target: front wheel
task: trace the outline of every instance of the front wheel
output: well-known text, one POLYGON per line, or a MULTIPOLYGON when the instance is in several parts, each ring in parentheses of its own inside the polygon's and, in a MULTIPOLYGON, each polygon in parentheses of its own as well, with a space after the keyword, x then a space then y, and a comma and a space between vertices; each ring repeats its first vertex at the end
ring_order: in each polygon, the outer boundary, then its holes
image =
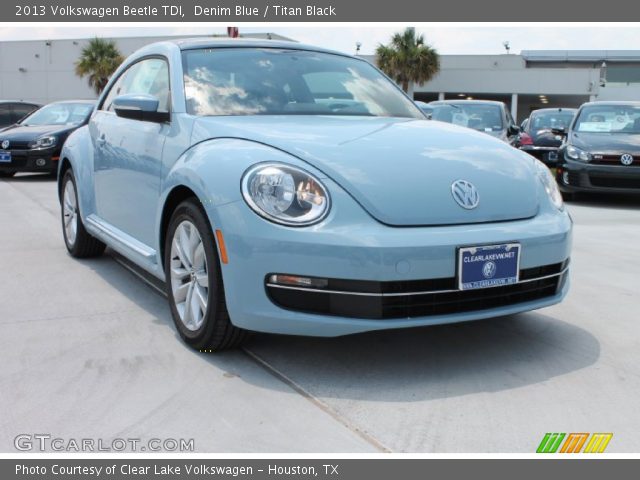
POLYGON ((187 200, 178 206, 171 217, 165 241, 165 256, 164 261, 167 283, 167 292, 174 322, 180 335, 186 343, 197 349, 217 351, 239 346, 247 338, 248 332, 233 325, 227 311, 220 265, 213 232, 203 211, 195 200, 187 200))
POLYGON ((80 216, 75 178, 71 169, 69 169, 64 174, 61 186, 61 213, 62 227, 65 244, 68 251, 73 257, 80 258, 84 258, 98 256, 102 254, 106 248, 105 244, 92 236, 86 230, 80 216))

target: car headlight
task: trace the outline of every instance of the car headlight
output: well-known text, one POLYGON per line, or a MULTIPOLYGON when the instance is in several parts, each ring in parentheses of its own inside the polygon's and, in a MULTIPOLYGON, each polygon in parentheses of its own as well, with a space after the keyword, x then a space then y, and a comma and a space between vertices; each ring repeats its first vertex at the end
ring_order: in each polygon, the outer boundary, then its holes
POLYGON ((327 190, 319 180, 307 172, 299 168, 288 165, 276 163, 259 164, 247 170, 243 176, 241 184, 243 197, 249 206, 258 214, 274 222, 291 226, 306 226, 318 222, 324 218, 329 211, 330 203, 330 198, 327 190))
POLYGON ((41 137, 30 143, 30 149, 43 149, 52 147, 57 144, 57 137, 53 136, 44 136, 46 137, 41 137))
POLYGON ((553 204, 556 208, 561 209, 563 205, 563 198, 556 181, 549 168, 540 161, 536 160, 535 163, 538 176, 551 200, 553 204))
POLYGON ((574 160, 579 160, 587 162, 591 160, 591 154, 579 148, 572 145, 567 145, 565 152, 568 157, 574 160))

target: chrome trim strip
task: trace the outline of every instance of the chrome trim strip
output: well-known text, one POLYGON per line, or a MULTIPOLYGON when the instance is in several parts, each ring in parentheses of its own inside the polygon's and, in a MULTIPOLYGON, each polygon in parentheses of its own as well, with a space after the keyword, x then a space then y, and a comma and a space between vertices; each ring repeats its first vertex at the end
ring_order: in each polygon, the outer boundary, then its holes
POLYGON ((108 224, 93 214, 92 214, 87 217, 86 221, 87 225, 92 227, 124 247, 154 262, 155 264, 155 256, 156 252, 152 249, 114 227, 108 224))
MULTIPOLYGON (((590 160, 584 164, 596 167, 604 167, 609 168, 614 167, 619 169, 628 168, 634 168, 640 167, 640 163, 633 163, 629 165, 623 165, 619 163, 615 164, 607 162, 600 160, 590 160)), ((599 172, 596 170, 587 170, 587 173, 594 172, 599 172)))
MULTIPOLYGON (((409 296, 433 294, 451 293, 464 291, 466 290, 454 289, 443 290, 421 291, 414 292, 386 293, 364 292, 353 292, 334 290, 326 290, 310 288, 267 283, 266 286, 276 288, 291 290, 310 292, 360 296, 377 297, 392 297, 409 296)), ((561 276, 565 274, 569 269, 568 265, 562 271, 558 273, 530 279, 518 281, 517 283, 510 285, 516 285, 561 276)), ((506 286, 504 285, 499 285, 492 287, 486 287, 483 289, 488 289, 506 286)))
POLYGON ((520 149, 524 151, 544 151, 548 152, 557 151, 559 150, 559 147, 538 146, 528 146, 524 145, 526 146, 521 146, 520 149))

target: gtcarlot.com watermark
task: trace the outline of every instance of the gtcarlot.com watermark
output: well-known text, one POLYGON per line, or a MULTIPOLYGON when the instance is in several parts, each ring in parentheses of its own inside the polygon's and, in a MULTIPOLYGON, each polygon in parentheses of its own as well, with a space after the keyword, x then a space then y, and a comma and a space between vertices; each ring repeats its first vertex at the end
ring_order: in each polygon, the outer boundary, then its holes
POLYGON ((195 448, 194 439, 156 438, 145 439, 137 438, 120 438, 106 439, 84 438, 67 438, 57 437, 50 434, 20 434, 13 439, 16 450, 26 452, 193 452, 195 448))

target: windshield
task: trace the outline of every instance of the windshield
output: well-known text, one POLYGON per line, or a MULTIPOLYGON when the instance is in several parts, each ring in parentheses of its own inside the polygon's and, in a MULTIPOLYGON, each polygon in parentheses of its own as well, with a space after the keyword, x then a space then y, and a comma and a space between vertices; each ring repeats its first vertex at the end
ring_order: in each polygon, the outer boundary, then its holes
POLYGON ((85 121, 94 108, 92 104, 84 103, 59 103, 45 106, 36 111, 22 120, 21 124, 27 126, 52 125, 79 125, 85 121))
POLYGON ((595 105, 583 107, 580 111, 574 130, 578 132, 601 133, 640 133, 640 107, 628 105, 595 105))
POLYGON ((455 104, 445 104, 433 105, 432 119, 466 127, 485 132, 494 132, 503 130, 503 123, 501 110, 498 105, 490 104, 455 104))
POLYGON ((536 132, 541 130, 558 129, 563 128, 567 130, 575 115, 575 112, 567 111, 550 111, 546 112, 532 113, 529 124, 530 132, 536 132))
POLYGON ((415 105, 406 97, 385 77, 367 62, 337 55, 308 51, 246 48, 191 49, 183 52, 185 91, 188 113, 196 115, 297 115, 339 115, 424 118, 415 105))

